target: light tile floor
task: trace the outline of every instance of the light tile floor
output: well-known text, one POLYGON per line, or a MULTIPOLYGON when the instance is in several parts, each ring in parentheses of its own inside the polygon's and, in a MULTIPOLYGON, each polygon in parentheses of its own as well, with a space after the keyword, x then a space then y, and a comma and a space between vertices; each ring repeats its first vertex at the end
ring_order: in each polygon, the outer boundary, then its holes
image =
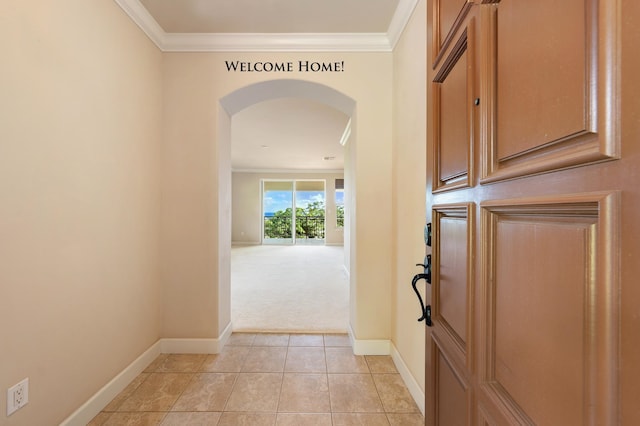
POLYGON ((424 419, 408 391, 389 356, 353 356, 348 336, 339 334, 276 334, 234 333, 220 354, 200 355, 162 354, 90 422, 89 426, 130 425, 151 425, 174 426, 202 425, 337 426, 359 425, 368 426, 387 425, 424 426, 424 419))

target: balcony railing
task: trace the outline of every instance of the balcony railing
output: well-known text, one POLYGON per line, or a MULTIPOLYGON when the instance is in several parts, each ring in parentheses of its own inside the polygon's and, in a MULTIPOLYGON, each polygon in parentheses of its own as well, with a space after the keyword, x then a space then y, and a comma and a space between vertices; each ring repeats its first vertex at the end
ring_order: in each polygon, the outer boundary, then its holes
POLYGON ((296 238, 298 239, 302 238, 311 239, 325 239, 325 218, 321 216, 296 216, 296 238))
MULTIPOLYGON (((296 239, 325 239, 325 218, 322 216, 296 216, 296 239)), ((281 216, 264 216, 264 234, 265 238, 283 239, 288 239, 292 238, 292 218, 281 216)))

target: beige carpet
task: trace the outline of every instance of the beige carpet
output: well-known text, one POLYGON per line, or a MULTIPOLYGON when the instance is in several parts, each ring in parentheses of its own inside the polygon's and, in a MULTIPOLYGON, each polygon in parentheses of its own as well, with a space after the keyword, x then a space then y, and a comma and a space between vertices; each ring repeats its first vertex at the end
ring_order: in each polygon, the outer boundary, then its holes
POLYGON ((349 285, 344 266, 343 247, 331 246, 300 246, 245 246, 233 247, 231 251, 231 316, 234 331, 330 332, 346 332, 348 327, 349 295, 349 285))

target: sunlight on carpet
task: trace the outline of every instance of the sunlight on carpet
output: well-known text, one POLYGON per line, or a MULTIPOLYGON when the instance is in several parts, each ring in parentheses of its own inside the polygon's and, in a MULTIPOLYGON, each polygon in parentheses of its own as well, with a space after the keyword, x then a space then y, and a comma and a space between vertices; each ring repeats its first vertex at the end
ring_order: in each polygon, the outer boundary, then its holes
POLYGON ((348 327, 349 307, 349 284, 344 265, 343 246, 238 246, 231 249, 231 317, 234 331, 328 332, 346 332, 348 327))

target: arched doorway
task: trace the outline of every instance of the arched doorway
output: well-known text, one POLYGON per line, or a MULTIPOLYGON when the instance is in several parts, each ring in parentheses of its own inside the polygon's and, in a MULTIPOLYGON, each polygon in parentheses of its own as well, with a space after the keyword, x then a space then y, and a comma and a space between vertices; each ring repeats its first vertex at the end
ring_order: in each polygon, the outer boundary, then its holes
MULTIPOLYGON (((231 156, 232 131, 231 120, 234 115, 247 108, 258 103, 280 98, 301 98, 321 103, 342 112, 350 118, 351 129, 356 129, 356 103, 353 99, 330 87, 322 84, 300 80, 284 79, 255 83, 236 90, 220 99, 218 111, 218 143, 216 149, 218 168, 218 221, 217 225, 218 235, 217 241, 218 247, 218 307, 219 323, 223 328, 231 319, 231 275, 230 271, 231 257, 231 156)), ((351 252, 355 247, 355 240, 352 236, 353 219, 349 212, 349 205, 356 187, 350 183, 355 161, 353 145, 355 141, 355 131, 352 130, 345 145, 346 149, 344 169, 345 181, 345 192, 350 195, 345 200, 346 213, 344 221, 344 263, 348 273, 350 269, 351 252)), ((351 298, 349 310, 353 310, 355 300, 351 298)))

